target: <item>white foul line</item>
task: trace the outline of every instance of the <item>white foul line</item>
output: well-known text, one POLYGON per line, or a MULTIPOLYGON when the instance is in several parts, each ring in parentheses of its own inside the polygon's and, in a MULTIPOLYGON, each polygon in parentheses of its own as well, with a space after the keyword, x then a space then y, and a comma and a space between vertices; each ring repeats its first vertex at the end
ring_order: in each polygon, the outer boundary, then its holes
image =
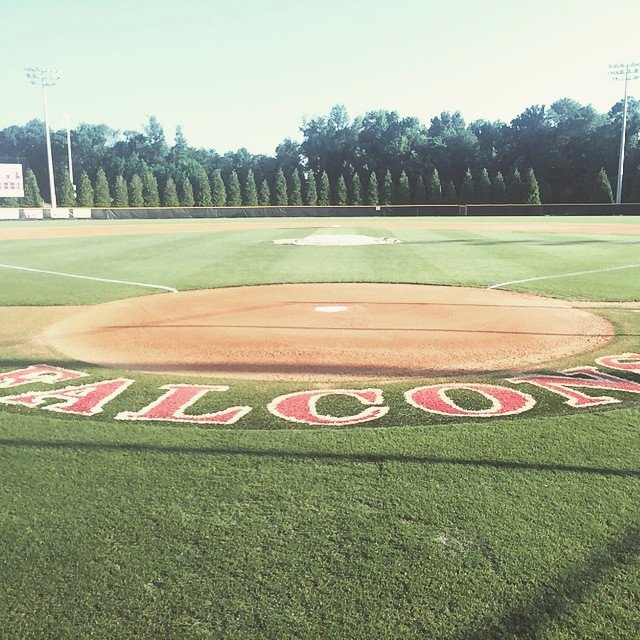
POLYGON ((486 287, 489 289, 495 289, 510 285, 534 281, 584 275, 589 274, 606 272, 634 268, 639 268, 640 264, 635 264, 633 265, 629 265, 617 267, 602 269, 585 271, 554 275, 537 277, 499 283, 486 287))
POLYGON ((159 285, 136 282, 111 279, 72 274, 54 271, 9 265, 4 264, 0 264, 0 268, 11 269, 59 276, 103 282, 109 283, 130 285, 164 290, 176 293, 179 291, 175 288, 159 285))

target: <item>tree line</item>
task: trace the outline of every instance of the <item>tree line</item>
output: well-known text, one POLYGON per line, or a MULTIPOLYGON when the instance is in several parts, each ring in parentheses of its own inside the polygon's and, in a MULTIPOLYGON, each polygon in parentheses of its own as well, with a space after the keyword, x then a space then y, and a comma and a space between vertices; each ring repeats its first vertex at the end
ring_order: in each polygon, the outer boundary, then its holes
MULTIPOLYGON (((188 145, 181 128, 177 128, 173 145, 168 145, 162 125, 152 116, 142 131, 117 132, 106 125, 79 124, 71 133, 76 183, 74 191, 66 164, 66 131, 52 133, 57 195, 59 205, 92 207, 349 205, 580 202, 613 202, 610 176, 615 178, 623 103, 617 103, 606 115, 567 98, 546 106, 529 107, 509 124, 479 120, 466 124, 460 113, 444 112, 425 125, 415 117, 400 117, 396 111, 377 110, 351 120, 343 106, 335 106, 328 115, 303 121, 301 143, 287 139, 277 146, 274 156, 252 154, 244 148, 221 155, 213 151, 188 145)), ((22 126, 12 126, 0 131, 0 158, 26 165, 24 206, 40 206, 49 191, 43 123, 35 119, 22 126)), ((623 201, 640 202, 640 101, 630 99, 627 129, 627 155, 623 201)), ((4 204, 19 204, 5 199, 4 204)))

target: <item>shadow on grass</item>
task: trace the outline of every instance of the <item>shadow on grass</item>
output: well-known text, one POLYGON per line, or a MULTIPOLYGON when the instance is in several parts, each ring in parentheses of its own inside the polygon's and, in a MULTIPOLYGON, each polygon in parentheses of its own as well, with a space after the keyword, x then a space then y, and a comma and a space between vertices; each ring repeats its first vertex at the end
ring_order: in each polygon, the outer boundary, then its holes
POLYGON ((176 446, 135 443, 112 443, 15 439, 0 439, 0 446, 16 448, 23 448, 86 451, 107 451, 229 457, 240 456, 277 459, 293 461, 308 460, 332 463, 406 463, 430 465, 449 465, 524 471, 561 472, 640 478, 640 470, 603 467, 571 465, 558 463, 542 463, 501 460, 392 454, 368 454, 329 452, 284 451, 269 449, 176 446))
POLYGON ((590 555, 581 563, 541 588, 538 592, 506 609, 500 616, 489 618, 455 636, 455 640, 496 640, 500 638, 541 638, 544 627, 554 620, 568 613, 583 602, 598 585, 611 578, 614 573, 632 564, 640 554, 640 525, 635 522, 623 528, 617 535, 592 551, 590 555))

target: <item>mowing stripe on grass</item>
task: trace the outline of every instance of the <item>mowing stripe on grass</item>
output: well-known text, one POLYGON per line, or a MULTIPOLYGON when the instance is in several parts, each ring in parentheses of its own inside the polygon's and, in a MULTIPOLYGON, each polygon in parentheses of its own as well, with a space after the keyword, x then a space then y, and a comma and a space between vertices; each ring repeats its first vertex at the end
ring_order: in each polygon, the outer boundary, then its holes
POLYGON ((103 278, 80 275, 54 271, 23 267, 12 265, 0 264, 0 268, 11 269, 60 276, 72 278, 90 280, 94 281, 118 284, 137 286, 164 290, 177 293, 177 289, 167 286, 144 283, 103 278))
POLYGON ((491 285, 486 288, 491 289, 497 289, 509 285, 529 282, 549 279, 562 278, 597 273, 607 272, 633 268, 640 268, 640 264, 633 264, 624 266, 602 269, 592 270, 545 276, 536 277, 504 282, 491 285))

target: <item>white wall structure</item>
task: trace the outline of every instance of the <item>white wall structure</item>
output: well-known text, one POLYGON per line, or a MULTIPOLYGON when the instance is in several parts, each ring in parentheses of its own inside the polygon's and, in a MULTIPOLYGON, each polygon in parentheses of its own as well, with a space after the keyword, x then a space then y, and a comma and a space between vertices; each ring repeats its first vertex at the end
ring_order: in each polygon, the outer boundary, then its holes
POLYGON ((0 220, 18 220, 20 217, 20 212, 19 208, 2 207, 0 210, 0 220))
POLYGON ((24 208, 22 210, 24 219, 33 220, 39 220, 44 218, 44 210, 40 208, 24 208))
POLYGON ((75 208, 70 209, 70 214, 72 218, 77 219, 91 219, 91 208, 77 208, 73 207, 75 208))
POLYGON ((70 216, 70 208, 56 208, 51 210, 50 214, 52 219, 68 219, 70 216))

